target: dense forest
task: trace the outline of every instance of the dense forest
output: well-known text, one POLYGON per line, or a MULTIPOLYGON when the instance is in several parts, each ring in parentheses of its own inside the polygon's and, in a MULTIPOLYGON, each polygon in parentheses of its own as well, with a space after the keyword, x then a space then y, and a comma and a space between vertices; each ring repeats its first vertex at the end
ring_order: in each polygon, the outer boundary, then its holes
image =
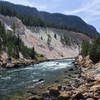
POLYGON ((19 52, 25 57, 23 58, 34 59, 35 58, 35 54, 36 54, 33 47, 32 49, 26 47, 25 45, 24 47, 24 44, 19 37, 20 36, 16 37, 14 34, 13 35, 11 31, 7 32, 6 33, 4 25, 0 22, 0 54, 3 54, 1 53, 5 51, 6 53, 7 51, 8 56, 11 57, 18 59, 19 57, 19 52))
POLYGON ((82 50, 81 53, 84 57, 85 56, 89 55, 91 60, 95 63, 99 62, 100 60, 100 37, 99 37, 95 39, 92 44, 90 44, 87 42, 83 42, 82 46, 82 50))
POLYGON ((4 5, 0 5, 0 14, 1 14, 5 16, 15 16, 20 19, 23 23, 24 24, 27 26, 34 26, 47 27, 51 27, 61 29, 65 29, 71 31, 83 33, 87 35, 89 34, 85 32, 83 32, 80 30, 76 28, 70 26, 62 25, 59 24, 59 25, 52 23, 44 21, 41 19, 37 17, 29 15, 23 14, 18 13, 15 9, 11 9, 10 7, 4 5))

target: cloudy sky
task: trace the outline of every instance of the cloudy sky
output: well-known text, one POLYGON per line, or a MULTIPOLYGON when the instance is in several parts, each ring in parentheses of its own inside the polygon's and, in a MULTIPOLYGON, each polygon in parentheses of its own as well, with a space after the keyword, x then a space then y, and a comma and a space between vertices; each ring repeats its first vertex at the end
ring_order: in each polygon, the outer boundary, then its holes
POLYGON ((100 32, 100 0, 4 0, 7 1, 17 4, 27 5, 32 7, 36 7, 38 10, 47 11, 53 13, 57 12, 62 13, 68 15, 75 15, 79 16, 89 24, 90 24, 96 27, 99 32, 100 32))

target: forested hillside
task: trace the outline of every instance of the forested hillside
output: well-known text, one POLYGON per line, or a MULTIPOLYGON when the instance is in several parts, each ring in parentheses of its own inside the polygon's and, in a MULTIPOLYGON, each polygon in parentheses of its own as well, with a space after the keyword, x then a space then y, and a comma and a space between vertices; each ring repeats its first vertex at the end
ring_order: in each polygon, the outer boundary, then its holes
MULTIPOLYGON (((22 22, 27 26, 36 26, 47 27, 51 27, 60 29, 64 29, 76 32, 78 32, 85 33, 76 28, 69 26, 63 25, 57 24, 59 25, 55 24, 42 20, 41 18, 26 14, 23 14, 22 12, 22 14, 17 11, 16 9, 12 9, 11 7, 3 5, 1 5, 0 8, 0 13, 5 16, 12 16, 12 17, 16 16, 17 18, 21 19, 22 22)), ((86 32, 85 34, 87 34, 86 32)))
POLYGON ((0 12, 1 14, 11 16, 15 16, 22 20, 23 23, 28 26, 35 26, 50 27, 61 29, 65 29, 70 30, 76 32, 80 32, 85 34, 93 38, 97 36, 98 34, 98 33, 94 27, 90 25, 89 25, 86 23, 80 18, 76 16, 68 16, 61 14, 57 14, 59 13, 54 14, 43 12, 38 11, 36 8, 32 8, 24 6, 19 5, 15 5, 7 2, 0 2, 0 10, 1 8, 0 12))

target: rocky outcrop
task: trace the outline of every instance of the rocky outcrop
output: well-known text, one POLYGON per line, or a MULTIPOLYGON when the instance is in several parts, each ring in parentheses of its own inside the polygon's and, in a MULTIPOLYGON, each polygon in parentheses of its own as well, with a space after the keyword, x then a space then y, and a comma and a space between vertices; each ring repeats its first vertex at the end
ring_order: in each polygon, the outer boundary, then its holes
POLYGON ((79 65, 81 65, 82 68, 87 68, 85 67, 89 68, 92 68, 94 65, 92 61, 93 60, 90 60, 89 56, 88 56, 84 58, 80 55, 80 57, 79 55, 77 61, 79 65))

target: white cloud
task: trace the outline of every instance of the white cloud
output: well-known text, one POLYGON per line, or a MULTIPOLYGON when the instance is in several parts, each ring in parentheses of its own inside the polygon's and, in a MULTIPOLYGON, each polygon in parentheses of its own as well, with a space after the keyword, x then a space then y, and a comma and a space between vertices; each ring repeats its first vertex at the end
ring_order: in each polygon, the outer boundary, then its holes
POLYGON ((47 5, 42 4, 42 5, 34 2, 34 1, 31 2, 27 0, 4 0, 10 2, 11 2, 15 4, 20 4, 32 7, 35 7, 39 9, 39 10, 43 10, 47 9, 47 5))
POLYGON ((64 11, 64 14, 77 15, 81 15, 82 14, 84 16, 85 20, 89 22, 94 20, 95 17, 95 21, 100 19, 98 16, 100 15, 100 0, 88 0, 88 1, 84 3, 83 1, 83 3, 80 7, 80 8, 70 11, 64 11))
POLYGON ((22 4, 31 6, 33 5, 29 2, 27 1, 29 0, 4 0, 10 2, 17 4, 22 4))
MULTIPOLYGON (((59 12, 63 12, 64 14, 71 15, 75 15, 79 16, 84 19, 87 23, 95 25, 98 29, 100 28, 96 23, 100 22, 100 16, 99 18, 100 14, 100 0, 79 0, 81 1, 81 5, 76 3, 75 6, 79 7, 78 9, 70 10, 72 11, 68 10, 64 11, 65 7, 63 8, 61 5, 64 5, 62 4, 67 2, 65 1, 67 0, 52 0, 50 1, 46 0, 48 1, 44 0, 4 0, 7 1, 17 4, 20 4, 28 6, 35 7, 40 10, 53 12, 55 11, 59 12), (62 11, 61 8, 61 6, 62 7, 62 11)), ((68 7, 65 8, 69 9, 68 7)), ((73 0, 74 2, 76 1, 74 0, 73 0)), ((69 0, 67 1, 68 2, 69 0)))

